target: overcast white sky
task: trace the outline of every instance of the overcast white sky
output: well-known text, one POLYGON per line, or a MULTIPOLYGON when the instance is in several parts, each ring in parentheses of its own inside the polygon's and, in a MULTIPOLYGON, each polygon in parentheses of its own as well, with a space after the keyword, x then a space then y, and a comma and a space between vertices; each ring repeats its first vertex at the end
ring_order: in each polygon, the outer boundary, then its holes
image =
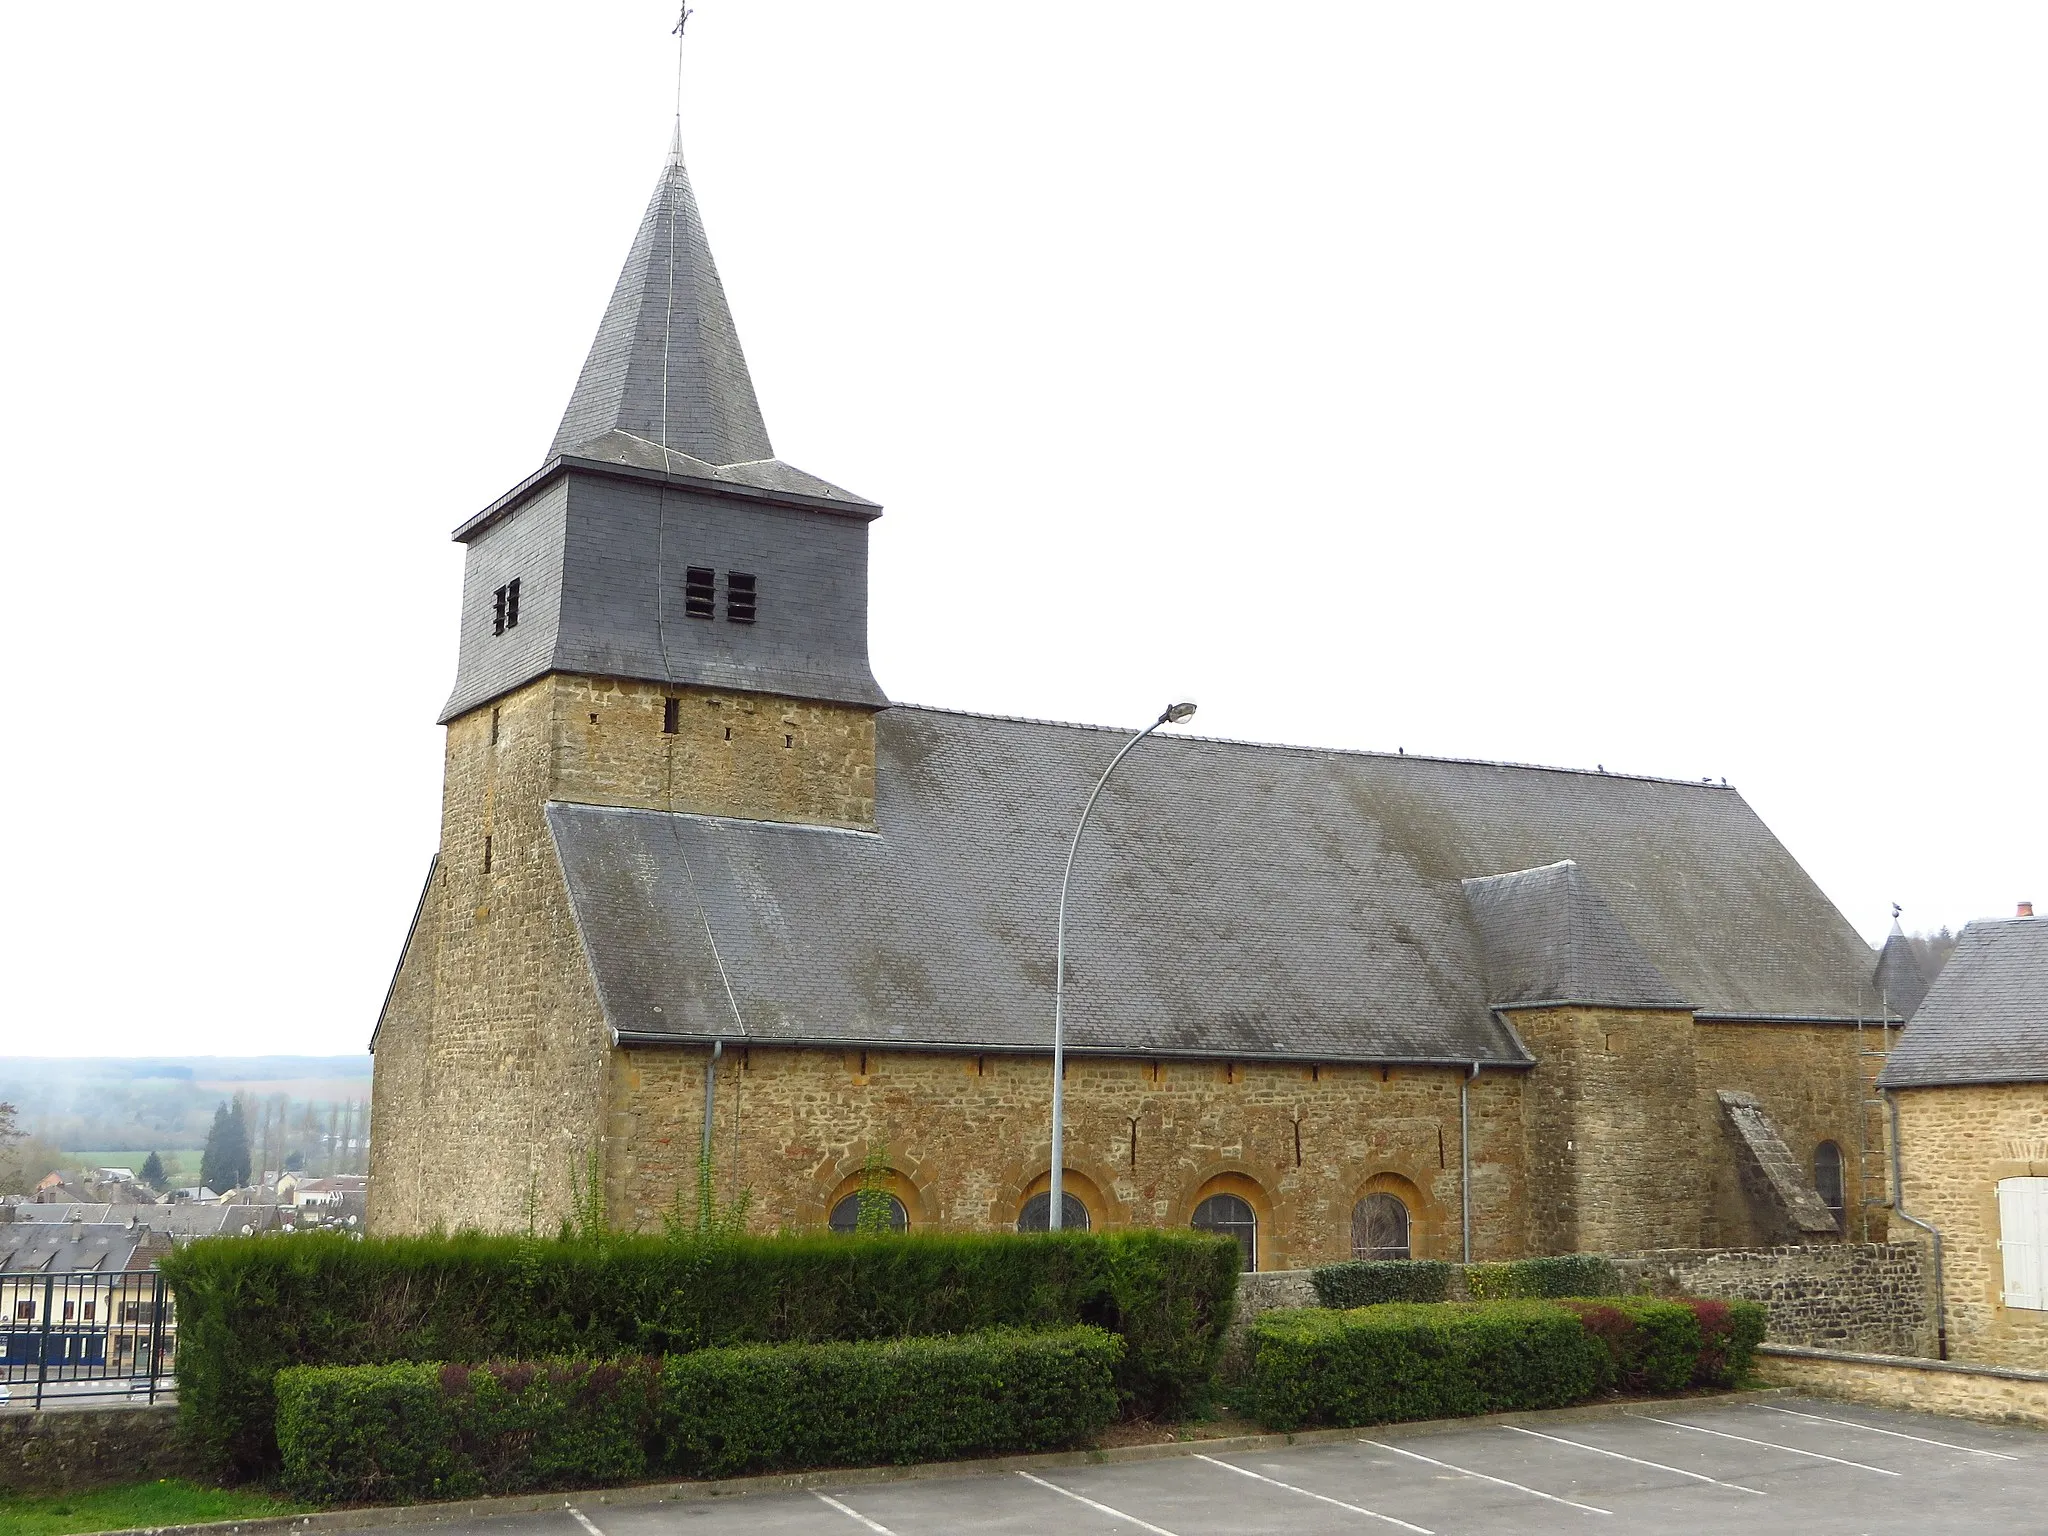
MULTIPOLYGON (((2048 899, 2043 797, 2043 359, 2048 357, 2048 12, 2031 5, 850 4, 850 0, 699 0, 688 41, 685 136, 695 184, 778 453, 887 506, 874 539, 873 663, 892 698, 987 711, 1134 724, 1186 689, 1210 734, 1730 779, 1867 937, 1882 937, 1895 899, 1922 931, 2048 899)), ((437 835, 441 706, 454 673, 460 554, 447 532, 540 462, 664 157, 674 75, 666 0, 499 4, 9 6, 0 16, 0 430, 8 439, 1 781, 8 809, 0 1053, 354 1051, 367 1040, 437 835)))

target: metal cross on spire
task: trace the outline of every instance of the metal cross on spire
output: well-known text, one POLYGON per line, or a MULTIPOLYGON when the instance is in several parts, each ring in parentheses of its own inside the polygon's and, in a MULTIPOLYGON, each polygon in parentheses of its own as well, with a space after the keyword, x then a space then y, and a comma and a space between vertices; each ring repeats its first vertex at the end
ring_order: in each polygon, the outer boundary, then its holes
POLYGON ((678 132, 680 127, 683 77, 683 42, 688 20, 695 13, 686 2, 679 6, 678 19, 671 33, 678 39, 675 103, 675 114, 678 132))

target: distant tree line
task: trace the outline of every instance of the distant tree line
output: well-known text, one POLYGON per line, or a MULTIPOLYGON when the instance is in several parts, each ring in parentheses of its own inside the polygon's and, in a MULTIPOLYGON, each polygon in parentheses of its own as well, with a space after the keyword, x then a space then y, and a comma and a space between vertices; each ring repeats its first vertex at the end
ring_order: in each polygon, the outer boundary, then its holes
POLYGON ((217 1107, 201 1160, 201 1183, 218 1192, 248 1186, 260 1175, 302 1171, 317 1176, 367 1172, 370 1106, 367 1100, 294 1101, 284 1094, 254 1099, 240 1092, 217 1107))

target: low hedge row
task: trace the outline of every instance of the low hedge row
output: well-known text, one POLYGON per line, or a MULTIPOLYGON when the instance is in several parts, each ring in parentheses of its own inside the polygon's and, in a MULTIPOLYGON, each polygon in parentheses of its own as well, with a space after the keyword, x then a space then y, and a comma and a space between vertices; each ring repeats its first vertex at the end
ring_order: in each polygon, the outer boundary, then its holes
POLYGON ((478 1365, 401 1365, 289 1368, 277 1376, 278 1428, 285 1487, 312 1502, 394 1502, 618 1483, 659 1473, 699 1475, 926 1460, 1061 1448, 1089 1439, 1113 1420, 1119 1406, 1113 1377, 1123 1344, 1098 1328, 1034 1332, 995 1330, 952 1338, 706 1349, 669 1358, 478 1365))
POLYGON ((286 1244, 207 1239, 179 1250, 162 1262, 176 1295, 180 1325, 177 1373, 182 1421, 192 1442, 223 1477, 261 1476, 278 1466, 274 1380, 287 1367, 677 1355, 710 1347, 954 1335, 1001 1327, 1043 1329, 1088 1324, 1116 1333, 1124 1343, 1115 1380, 1126 1408, 1143 1414, 1172 1415, 1207 1392, 1236 1300, 1238 1250, 1230 1240, 1202 1233, 1140 1230, 1105 1234, 830 1236, 677 1242, 656 1238, 544 1241, 476 1235, 358 1241, 307 1233, 286 1244))
POLYGON ((1315 1268, 1311 1280, 1324 1307, 1345 1308, 1399 1301, 1430 1302, 1458 1299, 1486 1300, 1600 1296, 1618 1294, 1622 1288, 1618 1272, 1607 1259, 1590 1255, 1564 1255, 1494 1263, 1455 1264, 1442 1261, 1349 1261, 1315 1268), (1464 1297, 1457 1297, 1461 1278, 1464 1297))
POLYGON ((1346 1311, 1307 1309, 1266 1313, 1254 1323, 1250 1391, 1253 1414, 1270 1428, 1283 1431, 1316 1424, 1344 1426, 1563 1406, 1593 1395, 1609 1369, 1607 1350, 1570 1311, 1551 1303, 1521 1301, 1489 1303, 1390 1303, 1346 1311))
POLYGON ((1631 1392, 1670 1392, 1692 1385, 1733 1386, 1745 1376, 1765 1325, 1767 1310, 1757 1303, 1616 1297, 1583 1299, 1381 1304, 1349 1310, 1309 1309, 1267 1312, 1252 1324, 1249 1407, 1269 1428, 1288 1430, 1314 1424, 1343 1426, 1563 1406, 1611 1388, 1631 1392))

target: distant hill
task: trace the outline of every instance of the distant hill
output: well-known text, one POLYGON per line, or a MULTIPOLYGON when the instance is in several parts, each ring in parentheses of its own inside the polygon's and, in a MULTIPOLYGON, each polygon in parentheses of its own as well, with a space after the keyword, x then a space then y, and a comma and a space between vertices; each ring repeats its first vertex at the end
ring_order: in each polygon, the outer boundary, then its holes
POLYGON ((0 1100, 18 1106, 22 1129, 62 1148, 144 1153, 202 1146, 216 1105, 240 1092, 255 1106, 265 1102, 292 1127, 324 1120, 331 1107, 369 1099, 372 1059, 366 1054, 342 1056, 66 1058, 0 1057, 0 1100))

